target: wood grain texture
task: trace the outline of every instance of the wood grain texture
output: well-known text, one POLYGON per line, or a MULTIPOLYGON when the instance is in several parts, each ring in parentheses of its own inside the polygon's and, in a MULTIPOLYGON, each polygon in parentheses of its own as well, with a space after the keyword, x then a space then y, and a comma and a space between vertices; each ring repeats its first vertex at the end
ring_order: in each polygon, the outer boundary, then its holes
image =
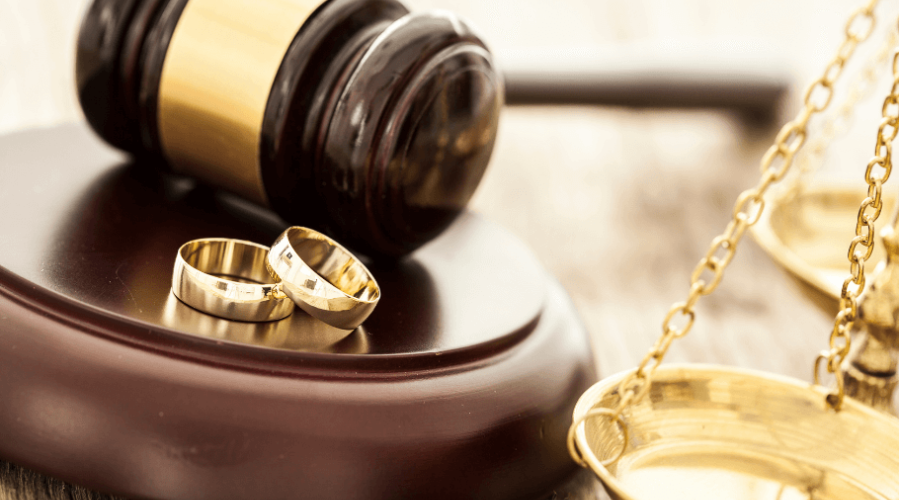
MULTIPOLYGON (((671 304, 686 297, 691 270, 727 222, 735 197, 758 179, 757 163, 776 130, 747 129, 734 116, 706 111, 633 111, 607 108, 527 107, 506 109, 491 165, 471 207, 505 226, 526 241, 571 294, 588 328, 601 375, 634 367, 660 333, 661 320, 671 304)), ((773 48, 792 68, 797 84, 785 107, 785 117, 797 110, 800 88, 823 68, 840 41, 844 18, 859 2, 778 1, 647 0, 557 3, 421 0, 410 2, 413 10, 437 7, 455 10, 481 27, 501 63, 504 52, 537 47, 590 45, 642 40, 718 43, 750 39, 773 48)), ((813 356, 825 346, 831 318, 803 296, 800 287, 748 237, 744 241, 717 292, 700 303, 696 326, 690 335, 674 344, 666 361, 717 363, 753 368, 810 380, 813 356)), ((67 0, 0 0, 0 133, 79 118, 72 82, 72 44, 83 2, 67 0)), ((0 499, 107 498, 27 471, 10 464, 0 463, 0 499)), ((870 152, 870 140, 880 105, 861 103, 856 127, 832 149, 832 163, 847 171, 862 168, 870 152)), ((552 498, 606 498, 598 483, 588 473, 581 473, 554 493, 552 498)), ((896 19, 896 3, 886 3, 877 10, 882 19, 896 19)))

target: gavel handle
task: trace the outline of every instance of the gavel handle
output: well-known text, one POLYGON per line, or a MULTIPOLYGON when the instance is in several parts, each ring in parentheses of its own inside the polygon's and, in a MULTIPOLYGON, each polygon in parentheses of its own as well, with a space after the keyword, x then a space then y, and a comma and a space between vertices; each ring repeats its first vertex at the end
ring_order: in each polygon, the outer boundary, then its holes
POLYGON ((504 71, 507 105, 553 105, 568 104, 674 108, 731 108, 758 120, 770 120, 775 116, 779 102, 790 85, 789 73, 777 54, 754 46, 671 45, 628 44, 604 48, 531 50, 497 53, 497 59, 504 71))

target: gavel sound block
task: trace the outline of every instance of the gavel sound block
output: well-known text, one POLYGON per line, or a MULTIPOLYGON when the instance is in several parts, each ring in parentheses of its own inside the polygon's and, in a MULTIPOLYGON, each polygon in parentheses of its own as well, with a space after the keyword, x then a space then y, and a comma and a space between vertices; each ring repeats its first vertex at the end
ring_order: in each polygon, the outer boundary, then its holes
POLYGON ((127 496, 163 498, 533 498, 550 489, 574 470, 564 445, 575 399, 596 379, 585 333, 567 296, 522 243, 502 229, 475 215, 465 213, 443 234, 402 261, 370 267, 384 290, 383 301, 362 327, 348 334, 322 325, 298 310, 287 320, 264 324, 229 322, 190 309, 172 296, 169 285, 176 251, 183 242, 200 237, 235 237, 269 245, 286 225, 272 214, 229 195, 145 168, 136 168, 127 158, 99 141, 83 124, 0 137, 0 211, 0 372, 0 458, 88 487, 127 496))

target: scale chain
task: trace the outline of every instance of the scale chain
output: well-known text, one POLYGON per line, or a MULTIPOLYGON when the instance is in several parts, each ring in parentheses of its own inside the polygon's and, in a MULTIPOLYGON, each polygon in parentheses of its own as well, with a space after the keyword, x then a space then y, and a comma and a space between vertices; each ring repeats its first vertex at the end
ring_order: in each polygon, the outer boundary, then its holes
POLYGON ((864 67, 856 74, 847 87, 846 97, 834 114, 826 116, 819 127, 819 131, 811 142, 804 146, 804 151, 796 158, 798 174, 793 176, 793 182, 787 189, 790 195, 797 196, 810 179, 825 161, 826 152, 834 140, 850 129, 854 111, 857 104, 874 90, 876 81, 881 75, 883 69, 887 69, 890 58, 898 44, 898 26, 900 20, 895 20, 878 50, 867 60, 864 67))
MULTIPOLYGON (((579 426, 590 418, 605 416, 621 430, 624 443, 617 454, 602 461, 602 465, 606 466, 617 461, 628 446, 628 431, 621 414, 627 407, 641 401, 649 391, 653 373, 662 361, 673 341, 686 335, 692 327, 695 319, 695 306, 701 297, 712 293, 720 283, 725 269, 733 259, 738 245, 746 230, 758 221, 765 206, 763 196, 771 185, 784 178, 807 137, 807 124, 812 116, 825 110, 832 100, 834 85, 843 72, 846 63, 854 53, 858 45, 872 34, 876 23, 874 10, 879 0, 869 0, 866 5, 854 11, 846 23, 844 31, 845 36, 834 57, 826 67, 822 75, 807 87, 803 100, 804 106, 795 118, 784 125, 761 160, 761 178, 756 187, 746 190, 737 198, 730 221, 722 234, 713 239, 709 249, 692 273, 690 290, 686 300, 672 305, 662 324, 663 333, 635 370, 626 375, 617 388, 618 402, 614 409, 595 408, 573 421, 568 433, 568 448, 573 460, 582 466, 587 466, 575 444, 575 435, 579 426), (679 327, 671 324, 678 316, 685 323, 679 327), (707 282, 703 274, 708 271, 711 276, 707 282)), ((876 155, 883 149, 880 132, 876 155)), ((877 191, 880 211, 880 182, 877 191)), ((893 134, 897 134, 896 119, 893 134)), ((869 239, 875 240, 870 230, 869 239)), ((886 149, 890 152, 890 140, 886 149)))
POLYGON ((821 361, 825 361, 826 370, 835 376, 837 387, 836 392, 829 394, 826 400, 833 409, 840 411, 845 396, 843 379, 840 375, 840 366, 850 349, 850 332, 854 322, 858 316, 858 298, 866 286, 865 264, 872 254, 875 242, 875 222, 880 215, 883 207, 882 187, 889 179, 892 169, 892 143, 898 132, 898 65, 898 54, 895 50, 893 61, 893 85, 882 106, 882 116, 876 138, 875 155, 868 163, 865 172, 865 179, 868 185, 867 197, 862 201, 858 212, 855 236, 851 241, 847 255, 850 262, 850 275, 844 282, 841 289, 840 309, 836 316, 829 340, 829 349, 819 354, 814 365, 814 383, 819 384, 819 368, 821 361), (881 177, 873 177, 876 168, 880 169, 881 177))

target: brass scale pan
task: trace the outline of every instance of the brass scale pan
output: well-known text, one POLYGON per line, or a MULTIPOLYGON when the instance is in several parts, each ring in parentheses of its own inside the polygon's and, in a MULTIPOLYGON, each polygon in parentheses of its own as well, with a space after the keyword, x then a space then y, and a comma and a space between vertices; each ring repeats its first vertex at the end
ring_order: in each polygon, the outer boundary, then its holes
MULTIPOLYGON (((604 418, 589 418, 577 431, 575 440, 585 462, 599 476, 614 500, 638 500, 660 498, 671 500, 733 499, 812 500, 898 499, 898 420, 846 397, 839 413, 826 406, 824 389, 791 378, 719 365, 662 365, 656 372, 649 394, 638 405, 627 408, 621 416, 628 423, 629 441, 624 453, 615 463, 605 467, 600 462, 621 450, 622 439, 617 427, 604 418)), ((614 407, 618 398, 616 392, 622 373, 595 384, 580 399, 574 411, 576 419, 596 407, 614 407)))
MULTIPOLYGON (((852 234, 852 225, 847 222, 853 220, 859 207, 859 201, 867 195, 865 189, 833 181, 815 183, 802 189, 784 192, 766 200, 770 209, 763 212, 759 221, 750 230, 755 240, 776 262, 804 284, 804 289, 813 301, 823 307, 830 314, 836 310, 842 285, 847 273, 846 252, 841 248, 852 234)), ((881 245, 876 245, 872 256, 867 263, 866 270, 868 275, 885 256, 881 245)), ((897 210, 896 193, 885 193, 883 213, 888 215, 897 210)), ((891 218, 885 216, 880 219, 876 225, 878 232, 891 218)))
MULTIPOLYGON (((584 461, 598 475, 614 500, 677 499, 807 499, 812 500, 899 499, 898 420, 846 396, 838 413, 825 403, 826 390, 815 385, 768 373, 722 366, 696 365, 663 365, 656 370, 649 394, 637 405, 628 408, 621 414, 628 427, 628 443, 618 461, 604 467, 601 462, 621 451, 623 442, 620 429, 606 418, 588 418, 578 429, 574 438, 584 461)), ((775 260, 811 286, 835 310, 838 300, 832 281, 843 275, 838 258, 833 262, 803 250, 820 244, 833 250, 838 236, 821 225, 836 217, 851 221, 860 192, 853 188, 821 185, 794 197, 773 199, 771 214, 762 216, 753 235, 775 260), (823 230, 783 238, 792 206, 784 201, 805 203, 813 216, 802 217, 823 230), (829 217, 815 215, 825 209, 834 213, 829 217), (806 246, 793 244, 807 237, 806 246)), ((614 408, 619 398, 617 389, 626 372, 602 380, 582 395, 573 413, 576 421, 594 408, 614 408)), ((896 211, 896 199, 885 199, 885 212, 896 211)), ((869 262, 884 260, 876 253, 869 262)))

